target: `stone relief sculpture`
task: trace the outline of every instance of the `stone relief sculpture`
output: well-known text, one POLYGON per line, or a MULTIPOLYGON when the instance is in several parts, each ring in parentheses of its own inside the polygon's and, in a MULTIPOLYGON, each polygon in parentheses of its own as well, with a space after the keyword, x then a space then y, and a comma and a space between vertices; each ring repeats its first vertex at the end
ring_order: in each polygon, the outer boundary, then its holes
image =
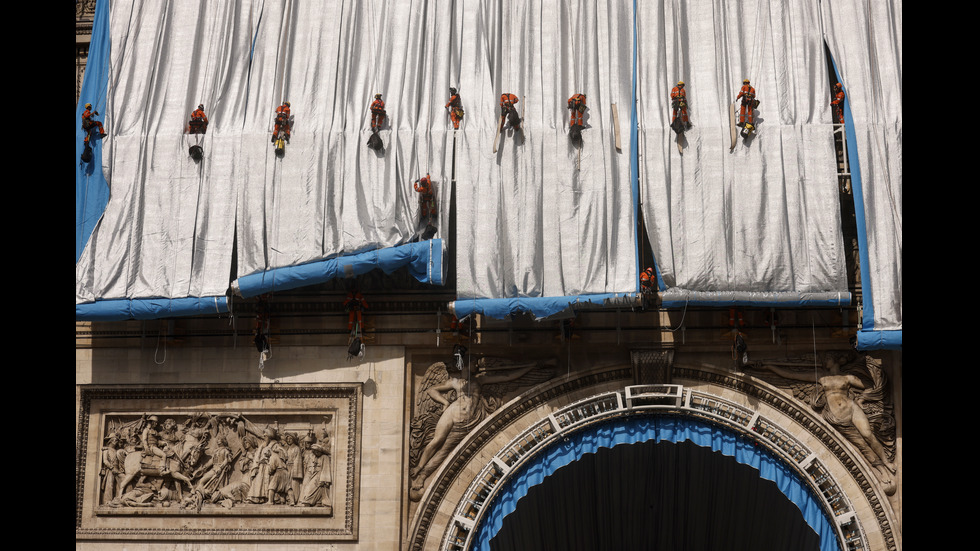
POLYGON ((304 474, 303 451, 299 444, 299 440, 298 435, 294 432, 286 432, 284 435, 284 445, 286 453, 286 467, 289 477, 289 490, 287 493, 290 505, 296 505, 301 494, 302 483, 304 474))
POLYGON ((495 358, 480 358, 471 371, 464 354, 457 354, 457 368, 448 368, 444 362, 433 363, 426 371, 417 395, 415 414, 411 422, 410 445, 410 500, 419 501, 427 478, 438 468, 453 449, 470 431, 503 403, 504 397, 520 387, 529 387, 549 379, 553 373, 545 362, 529 362, 521 363, 495 358))
POLYGON ((161 425, 158 415, 144 414, 139 417, 109 416, 101 456, 99 506, 112 508, 131 507, 179 507, 199 513, 210 507, 243 508, 289 506, 321 507, 324 515, 332 515, 332 504, 329 492, 331 477, 329 429, 332 415, 323 416, 319 425, 272 417, 270 423, 256 424, 241 414, 197 413, 185 416, 167 417, 161 425), (301 430, 307 434, 302 440, 305 450, 299 446, 301 430))
POLYGON ((328 449, 320 444, 312 444, 310 448, 311 454, 307 460, 306 468, 307 474, 302 486, 302 497, 299 502, 300 507, 326 507, 332 514, 332 507, 330 493, 332 482, 330 464, 330 453, 328 449))
POLYGON ((113 433, 104 438, 106 443, 101 452, 102 463, 100 473, 100 498, 103 503, 107 503, 116 498, 116 486, 123 473, 123 468, 125 457, 125 450, 120 450, 120 435, 113 433))
POLYGON ((891 405, 885 392, 886 379, 880 367, 880 362, 868 356, 857 356, 852 353, 829 353, 824 356, 824 368, 814 369, 812 360, 809 364, 798 362, 759 362, 753 367, 778 375, 781 379, 769 382, 792 390, 795 397, 808 403, 814 409, 820 412, 823 418, 860 450, 876 470, 880 481, 889 496, 897 490, 893 475, 897 472, 894 462, 895 421, 891 411, 891 405), (787 384, 786 379, 803 382, 805 384, 787 384))

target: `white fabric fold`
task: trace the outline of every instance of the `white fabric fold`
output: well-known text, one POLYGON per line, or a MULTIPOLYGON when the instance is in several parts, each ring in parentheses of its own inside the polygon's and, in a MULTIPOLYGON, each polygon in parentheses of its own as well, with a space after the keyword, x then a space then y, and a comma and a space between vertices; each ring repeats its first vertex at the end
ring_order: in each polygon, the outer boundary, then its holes
POLYGON ((902 0, 855 0, 843 1, 824 0, 821 5, 828 44, 845 87, 855 133, 847 138, 856 145, 860 162, 860 176, 867 246, 861 259, 867 263, 861 271, 870 281, 862 281, 865 302, 873 311, 873 330, 902 330, 902 208, 902 110, 902 0))
MULTIPOLYGON (((638 120, 640 139, 640 184, 644 220, 665 287, 690 291, 831 292, 847 290, 829 100, 829 83, 817 4, 808 1, 676 2, 638 3, 638 120), (729 110, 745 78, 749 78, 761 103, 757 112, 757 135, 746 141, 741 138, 731 153, 729 110), (671 124, 670 90, 680 80, 685 80, 693 128, 685 133, 684 155, 679 154, 671 124)), ((647 257, 642 264, 653 265, 647 257)))

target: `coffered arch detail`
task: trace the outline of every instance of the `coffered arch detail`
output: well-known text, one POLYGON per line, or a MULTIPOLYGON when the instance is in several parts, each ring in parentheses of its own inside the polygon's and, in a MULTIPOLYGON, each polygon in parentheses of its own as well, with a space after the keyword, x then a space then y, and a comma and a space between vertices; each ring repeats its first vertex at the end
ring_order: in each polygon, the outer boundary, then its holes
POLYGON ((841 549, 896 549, 891 508, 870 464, 851 445, 808 407, 774 387, 754 378, 702 366, 673 367, 673 384, 635 385, 632 367, 625 365, 572 374, 540 385, 509 401, 486 419, 457 446, 433 478, 413 516, 409 549, 470 549, 484 515, 507 480, 546 449, 573 434, 618 417, 642 415, 669 415, 682 417, 717 426, 751 440, 788 465, 819 500, 826 516, 831 520, 841 549))

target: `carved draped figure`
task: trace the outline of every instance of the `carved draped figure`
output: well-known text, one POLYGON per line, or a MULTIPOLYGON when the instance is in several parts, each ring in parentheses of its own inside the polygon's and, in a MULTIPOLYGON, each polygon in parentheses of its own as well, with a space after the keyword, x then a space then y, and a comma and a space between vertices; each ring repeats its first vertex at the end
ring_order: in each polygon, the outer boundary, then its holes
POLYGON ((125 456, 127 451, 109 447, 105 447, 102 452, 102 467, 101 474, 102 503, 107 504, 116 498, 117 486, 119 479, 122 475, 125 456))
POLYGON ((287 448, 286 457, 286 463, 288 467, 288 471, 291 478, 303 480, 304 474, 303 449, 296 445, 294 445, 287 448))
POLYGON ((210 468, 201 478, 198 482, 199 487, 205 495, 209 495, 214 491, 227 485, 230 479, 230 474, 231 464, 233 457, 231 450, 226 446, 221 446, 216 449, 209 462, 210 468))
POLYGON ((260 502, 267 498, 270 491, 280 494, 287 492, 289 484, 289 474, 285 464, 285 454, 280 444, 275 440, 262 444, 256 449, 252 466, 249 499, 254 502, 260 502))
POLYGON ((314 456, 312 460, 307 464, 308 469, 307 473, 308 477, 303 486, 301 504, 309 506, 330 505, 328 497, 329 495, 329 485, 332 481, 330 470, 330 456, 327 454, 320 454, 314 456))

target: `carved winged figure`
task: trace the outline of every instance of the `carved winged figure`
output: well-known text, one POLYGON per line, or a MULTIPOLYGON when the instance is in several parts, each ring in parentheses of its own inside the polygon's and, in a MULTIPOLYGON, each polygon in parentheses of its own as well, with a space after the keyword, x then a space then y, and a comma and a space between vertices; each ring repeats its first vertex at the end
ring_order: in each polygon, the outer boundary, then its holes
POLYGON ((462 370, 450 369, 442 362, 435 362, 425 371, 416 402, 416 413, 411 424, 410 474, 411 480, 410 499, 419 501, 426 480, 443 462, 448 455, 470 431, 503 403, 504 397, 518 388, 537 384, 551 377, 551 369, 545 369, 547 363, 535 362, 519 363, 501 359, 484 357, 479 359, 472 370, 466 362, 462 362, 462 370))

